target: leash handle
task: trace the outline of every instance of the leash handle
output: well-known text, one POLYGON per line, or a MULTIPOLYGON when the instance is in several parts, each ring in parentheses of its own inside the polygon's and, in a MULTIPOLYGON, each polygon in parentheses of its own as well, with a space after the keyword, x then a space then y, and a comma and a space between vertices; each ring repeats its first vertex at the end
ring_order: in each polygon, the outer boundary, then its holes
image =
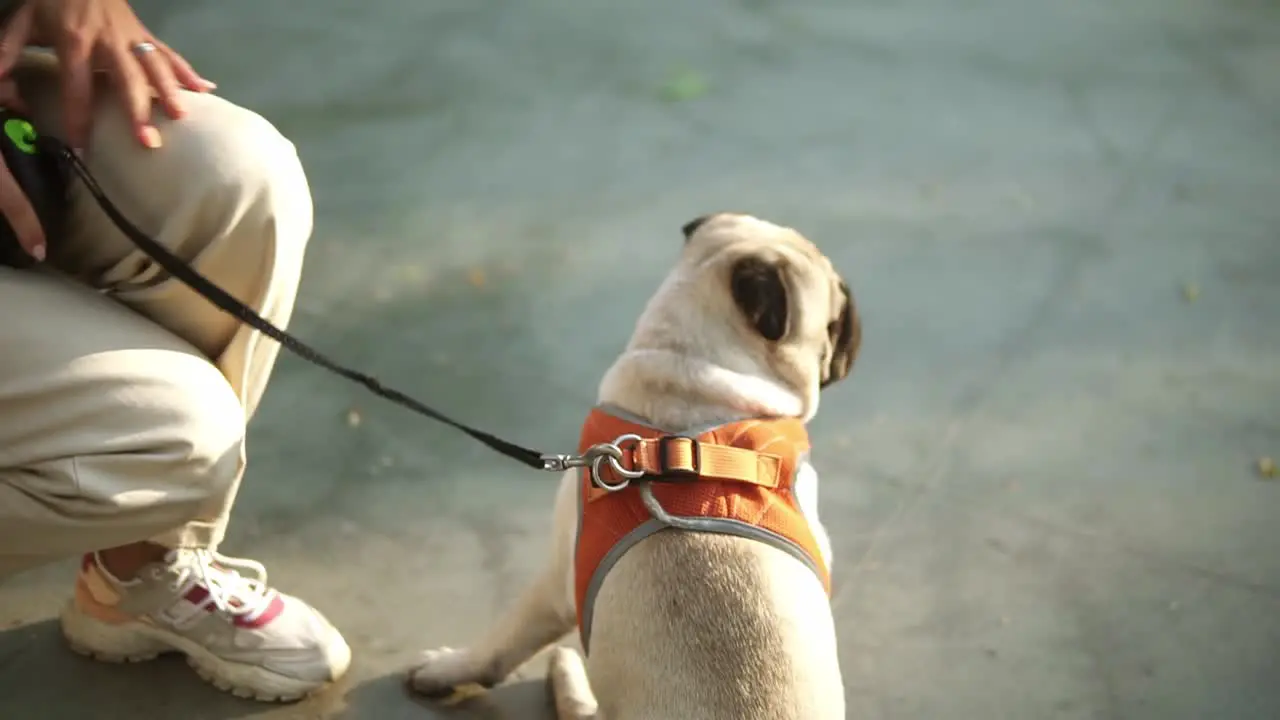
POLYGON ((62 159, 75 173, 107 216, 136 246, 168 272, 222 310, 274 340, 283 347, 305 360, 364 387, 374 394, 412 411, 458 430, 495 451, 528 467, 540 470, 560 471, 577 466, 581 459, 577 456, 547 455, 511 442, 453 419, 398 390, 386 386, 374 377, 342 365, 272 323, 187 264, 138 228, 122 214, 106 195, 83 161, 65 145, 50 136, 39 135, 34 142, 52 156, 62 159))

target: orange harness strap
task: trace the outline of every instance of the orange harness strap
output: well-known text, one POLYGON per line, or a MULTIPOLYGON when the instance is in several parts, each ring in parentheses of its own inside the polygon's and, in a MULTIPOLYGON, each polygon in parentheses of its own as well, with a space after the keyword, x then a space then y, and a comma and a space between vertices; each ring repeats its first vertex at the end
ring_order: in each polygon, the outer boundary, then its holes
POLYGON ((714 444, 707 444, 693 438, 678 436, 665 436, 641 440, 630 455, 630 469, 642 471, 648 476, 667 477, 687 476, 691 478, 742 482, 774 489, 779 485, 782 460, 779 456, 750 449, 714 444))

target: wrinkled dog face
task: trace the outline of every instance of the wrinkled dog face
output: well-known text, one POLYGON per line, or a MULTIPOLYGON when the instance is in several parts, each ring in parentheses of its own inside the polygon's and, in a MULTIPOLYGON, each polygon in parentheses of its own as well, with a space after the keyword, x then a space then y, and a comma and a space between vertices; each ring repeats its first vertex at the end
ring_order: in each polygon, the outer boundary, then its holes
POLYGON ((695 219, 684 225, 685 245, 680 263, 671 281, 682 288, 670 298, 684 297, 684 313, 703 313, 680 323, 687 333, 697 327, 704 336, 701 348, 731 369, 748 370, 722 352, 715 352, 711 345, 727 346, 736 357, 748 357, 755 369, 765 369, 789 387, 799 392, 815 409, 817 391, 848 376, 858 351, 861 337, 860 322, 851 292, 826 256, 797 231, 743 214, 717 213, 695 219))

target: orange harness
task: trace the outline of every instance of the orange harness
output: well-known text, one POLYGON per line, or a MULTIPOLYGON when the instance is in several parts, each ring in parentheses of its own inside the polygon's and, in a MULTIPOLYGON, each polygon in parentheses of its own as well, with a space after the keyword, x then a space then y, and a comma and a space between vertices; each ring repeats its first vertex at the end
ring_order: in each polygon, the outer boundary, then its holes
MULTIPOLYGON (((583 426, 579 446, 580 454, 600 443, 614 443, 622 449, 622 468, 645 473, 642 481, 663 510, 684 529, 737 535, 766 542, 794 555, 812 567, 830 593, 830 578, 820 547, 792 491, 798 471, 809 450, 808 434, 802 421, 793 418, 739 421, 719 426, 693 436, 666 433, 613 409, 596 408, 589 414, 583 426), (631 434, 642 439, 618 442, 620 437, 631 434)), ((646 537, 670 526, 650 513, 636 484, 609 491, 593 482, 591 468, 582 469, 579 490, 579 519, 574 570, 578 626, 584 649, 588 643, 594 599, 607 573, 624 553, 646 537)), ((625 481, 603 464, 600 479, 611 486, 625 481)))

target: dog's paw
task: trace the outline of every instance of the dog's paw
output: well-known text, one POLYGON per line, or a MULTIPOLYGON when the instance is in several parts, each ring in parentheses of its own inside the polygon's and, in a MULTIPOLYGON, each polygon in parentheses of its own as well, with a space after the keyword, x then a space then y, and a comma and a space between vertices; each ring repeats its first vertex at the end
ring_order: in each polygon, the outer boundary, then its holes
POLYGON ((444 647, 424 652, 417 666, 410 670, 407 683, 412 691, 428 698, 450 704, 458 703, 484 692, 495 683, 483 665, 476 662, 469 651, 444 647))
POLYGON ((591 688, 582 656, 572 648, 561 646, 553 650, 549 664, 547 677, 548 689, 560 720, 590 720, 597 717, 598 705, 591 688))

